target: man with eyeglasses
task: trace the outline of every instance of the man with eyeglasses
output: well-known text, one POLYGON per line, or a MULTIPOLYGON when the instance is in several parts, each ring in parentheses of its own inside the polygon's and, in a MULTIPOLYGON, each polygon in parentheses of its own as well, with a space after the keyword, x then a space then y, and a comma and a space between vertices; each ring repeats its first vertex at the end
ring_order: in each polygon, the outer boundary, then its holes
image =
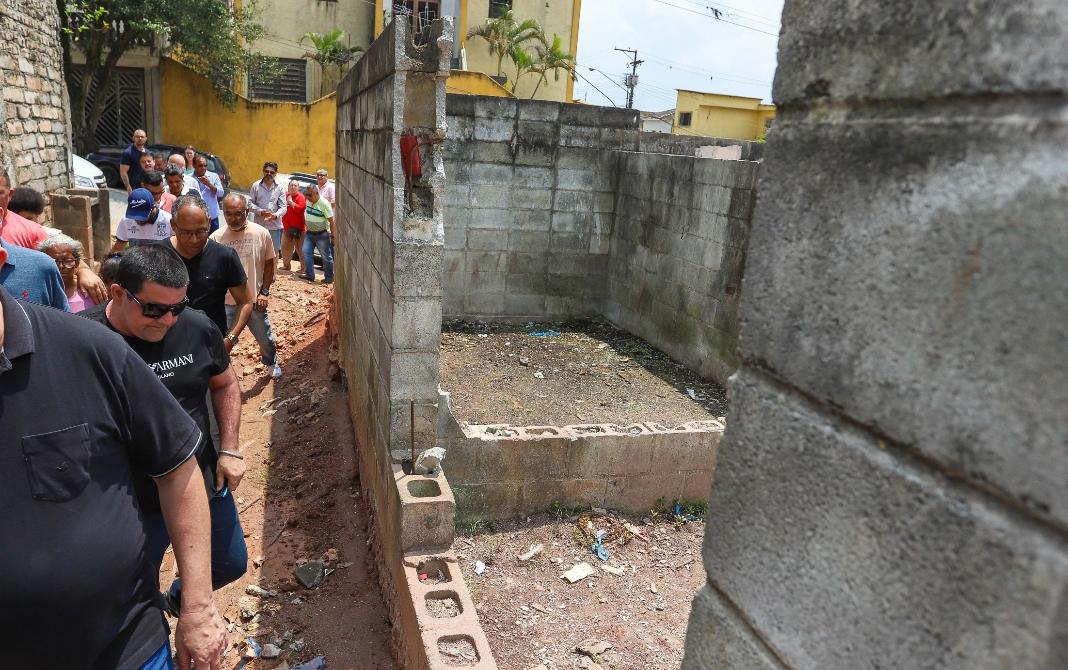
POLYGON ((207 157, 197 154, 193 160, 193 175, 198 191, 207 207, 210 231, 214 232, 219 226, 219 201, 225 195, 225 190, 219 176, 207 169, 207 157))
MULTIPOLYGON (((247 551, 232 493, 238 487, 245 469, 238 441, 241 402, 239 385, 220 333, 204 313, 191 308, 187 292, 189 277, 181 258, 166 246, 144 246, 131 248, 122 257, 109 302, 81 313, 87 318, 99 322, 119 333, 155 374, 196 423, 204 437, 196 456, 208 494, 211 519, 212 588, 216 590, 242 576, 247 568, 247 551), (207 400, 209 396, 219 427, 220 444, 218 452, 213 444, 209 424, 207 400)), ((158 571, 170 539, 153 489, 144 478, 135 481, 137 496, 143 512, 148 540, 146 551, 151 565, 158 571)), ((176 616, 181 610, 181 581, 175 580, 164 598, 166 609, 176 616)))
POLYGON ((173 216, 171 245, 183 261, 189 276, 188 296, 191 306, 204 312, 224 335, 226 350, 230 351, 249 320, 252 310, 252 299, 247 286, 247 276, 235 250, 209 239, 210 229, 205 202, 192 195, 180 196, 172 208, 173 216), (225 302, 228 293, 233 300, 234 318, 228 329, 225 302))
POLYGON ((277 163, 268 160, 263 166, 263 177, 252 184, 249 193, 250 209, 254 216, 253 221, 270 232, 276 255, 280 253, 282 240, 282 218, 286 212, 287 206, 284 188, 274 180, 277 174, 277 163))
POLYGON ((328 171, 324 168, 320 168, 316 173, 316 180, 320 195, 328 201, 332 208, 336 209, 336 198, 335 185, 328 180, 328 171))
MULTIPOLYGON (((174 634, 179 661, 186 668, 191 657, 197 668, 220 668, 226 637, 225 624, 213 604, 210 570, 210 520, 203 480, 194 456, 201 443, 201 431, 140 358, 113 332, 56 310, 16 300, 0 290, 0 481, 0 533, 5 547, 0 553, 0 635, 4 650, 4 668, 171 668, 171 652, 158 589, 158 568, 146 560, 146 535, 135 480, 150 491, 175 541, 175 556, 185 587, 184 606, 174 634)), ((173 300, 171 296, 150 296, 158 300, 173 300)))

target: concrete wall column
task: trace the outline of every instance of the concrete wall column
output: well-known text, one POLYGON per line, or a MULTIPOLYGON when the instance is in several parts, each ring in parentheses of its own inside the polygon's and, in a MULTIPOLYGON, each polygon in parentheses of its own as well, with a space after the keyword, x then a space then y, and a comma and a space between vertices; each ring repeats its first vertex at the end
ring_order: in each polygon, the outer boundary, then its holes
POLYGON ((1049 670, 1068 667, 1068 333, 1068 229, 1064 218, 1068 169, 1068 4, 1051 0, 1018 3, 929 1, 786 0, 774 95, 780 114, 767 145, 742 292, 741 369, 731 384, 732 405, 717 467, 704 552, 709 581, 694 601, 683 668, 857 669, 862 668, 1049 670))

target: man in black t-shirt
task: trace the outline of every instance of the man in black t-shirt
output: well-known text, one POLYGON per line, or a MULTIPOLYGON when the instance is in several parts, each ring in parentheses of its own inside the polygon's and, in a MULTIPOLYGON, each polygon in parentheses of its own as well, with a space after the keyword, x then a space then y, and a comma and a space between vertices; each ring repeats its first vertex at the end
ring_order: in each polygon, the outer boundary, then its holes
MULTIPOLYGON (((240 418, 240 390, 221 336, 214 324, 200 310, 187 309, 187 274, 179 256, 166 246, 148 245, 131 248, 122 256, 109 303, 85 311, 81 315, 105 325, 122 335, 128 344, 148 365, 197 424, 205 437, 196 455, 210 500, 212 547, 212 585, 215 590, 241 577, 247 569, 247 551, 232 493, 239 485, 245 469, 238 442, 240 418), (220 448, 217 452, 210 436, 206 398, 209 392, 220 432, 220 448)), ((169 540, 155 493, 144 481, 135 482, 138 498, 143 510, 148 541, 145 553, 158 571, 169 540)), ((173 614, 180 609, 181 584, 177 579, 168 591, 166 603, 173 614)))
POLYGON ((123 150, 120 160, 119 175, 127 194, 140 185, 143 171, 140 161, 142 155, 146 152, 147 134, 143 129, 136 129, 131 136, 132 143, 123 150))
POLYGON ((189 277, 188 294, 190 306, 206 313, 224 335, 226 351, 230 351, 249 320, 252 310, 252 299, 247 286, 247 276, 235 251, 229 247, 209 240, 210 228, 207 209, 202 199, 186 195, 178 198, 172 207, 172 246, 184 262, 189 277), (231 330, 227 329, 225 298, 227 291, 234 298, 236 311, 231 330))
POLYGON ((169 659, 168 629, 160 609, 157 586, 158 566, 150 566, 145 556, 146 535, 134 493, 134 479, 139 476, 153 489, 175 538, 175 554, 185 585, 186 605, 174 634, 179 660, 192 657, 198 668, 220 668, 226 628, 212 601, 209 558, 210 536, 208 504, 193 457, 202 433, 141 360, 112 332, 68 313, 15 300, 0 289, 0 482, 0 539, 0 642, 4 668, 38 668, 44 670, 136 670, 150 660, 169 659))

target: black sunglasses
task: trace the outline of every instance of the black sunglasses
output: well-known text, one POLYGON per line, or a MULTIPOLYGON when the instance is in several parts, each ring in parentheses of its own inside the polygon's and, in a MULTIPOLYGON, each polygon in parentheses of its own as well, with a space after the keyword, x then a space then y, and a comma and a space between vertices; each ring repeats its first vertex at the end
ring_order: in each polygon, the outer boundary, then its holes
POLYGON ((143 316, 153 319, 159 319, 169 312, 177 317, 185 310, 189 303, 188 296, 178 303, 169 305, 150 302, 143 302, 136 297, 132 292, 124 288, 126 295, 141 307, 143 316))

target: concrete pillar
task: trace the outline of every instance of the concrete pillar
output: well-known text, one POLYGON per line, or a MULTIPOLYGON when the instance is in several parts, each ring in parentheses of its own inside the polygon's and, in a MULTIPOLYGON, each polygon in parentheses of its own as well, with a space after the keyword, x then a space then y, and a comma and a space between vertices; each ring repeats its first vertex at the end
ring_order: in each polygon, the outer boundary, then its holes
POLYGON ((929 1, 786 0, 775 90, 780 115, 767 145, 742 294, 741 369, 731 382, 731 409, 717 467, 704 550, 708 582, 693 601, 684 669, 855 669, 864 668, 1049 670, 1068 667, 1068 228, 1064 220, 1068 172, 1068 4, 1055 0, 1018 3, 929 1))

